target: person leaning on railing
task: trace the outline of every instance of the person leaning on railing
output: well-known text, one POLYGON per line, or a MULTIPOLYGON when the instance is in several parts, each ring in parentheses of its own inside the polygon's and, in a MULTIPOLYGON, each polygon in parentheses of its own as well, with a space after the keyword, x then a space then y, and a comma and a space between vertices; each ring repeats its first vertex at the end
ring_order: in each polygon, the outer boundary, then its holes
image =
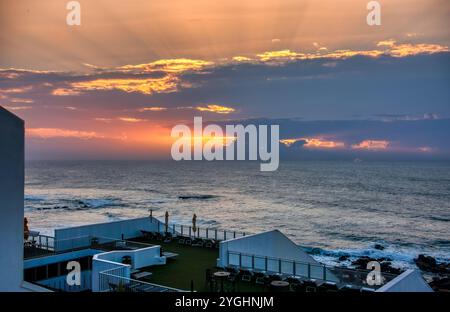
POLYGON ((28 226, 28 221, 26 217, 24 219, 24 240, 27 241, 29 237, 30 232, 28 226))

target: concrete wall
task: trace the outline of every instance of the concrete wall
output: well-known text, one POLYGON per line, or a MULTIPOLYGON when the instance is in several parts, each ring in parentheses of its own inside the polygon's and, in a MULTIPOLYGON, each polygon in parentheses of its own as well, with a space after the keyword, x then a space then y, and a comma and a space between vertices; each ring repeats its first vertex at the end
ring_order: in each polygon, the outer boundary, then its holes
POLYGON ((124 250, 114 251, 98 254, 93 257, 92 268, 92 290, 97 291, 101 290, 100 288, 99 273, 108 270, 124 266, 125 272, 121 277, 130 278, 130 271, 153 265, 161 265, 166 264, 166 257, 160 257, 160 252, 161 246, 152 246, 135 250, 124 250), (125 265, 121 263, 123 256, 130 256, 132 264, 131 265, 125 265))
MULTIPOLYGON (((127 239, 141 236, 142 234, 140 230, 152 231, 154 232, 158 231, 158 223, 160 223, 160 228, 163 229, 163 224, 155 218, 144 217, 141 218, 103 223, 67 228, 55 230, 56 251, 60 252, 66 250, 77 248, 90 246, 90 238, 92 237, 112 239, 120 239, 122 238, 127 239)), ((104 241, 100 241, 101 244, 104 241)))
POLYGON ((19 291, 23 290, 21 286, 23 281, 23 239, 24 197, 24 122, 13 114, 0 107, 0 238, 0 248, 1 252, 0 257, 0 291, 19 291))

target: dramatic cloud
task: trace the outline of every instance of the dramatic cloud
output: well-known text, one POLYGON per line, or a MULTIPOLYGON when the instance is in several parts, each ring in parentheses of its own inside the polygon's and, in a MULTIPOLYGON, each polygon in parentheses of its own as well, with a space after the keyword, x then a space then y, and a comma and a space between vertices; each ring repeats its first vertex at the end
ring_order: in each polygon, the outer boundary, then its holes
POLYGON ((127 133, 127 143, 152 145, 152 140, 159 140, 159 149, 170 145, 170 129, 174 124, 187 123, 195 116, 203 116, 205 122, 223 122, 233 117, 238 122, 259 118, 273 124, 280 120, 281 147, 285 155, 320 155, 364 158, 368 155, 395 155, 402 153, 424 157, 447 157, 450 153, 443 136, 448 126, 450 93, 448 88, 450 57, 447 46, 425 44, 397 43, 394 39, 375 43, 374 49, 360 50, 339 50, 323 49, 322 43, 317 43, 315 52, 284 50, 241 55, 213 62, 187 59, 167 59, 135 65, 111 66, 85 65, 84 72, 41 71, 14 69, 0 70, 0 104, 16 112, 31 130, 26 135, 37 141, 45 139, 37 148, 49 147, 50 140, 94 138, 105 143, 112 138, 120 138, 122 133, 127 133), (153 126, 164 130, 149 130, 153 126))
POLYGON ((71 85, 76 91, 111 90, 120 90, 128 93, 133 92, 137 92, 149 95, 156 93, 168 93, 177 91, 177 85, 179 81, 177 77, 167 76, 159 79, 151 79, 101 79, 72 83, 71 85))

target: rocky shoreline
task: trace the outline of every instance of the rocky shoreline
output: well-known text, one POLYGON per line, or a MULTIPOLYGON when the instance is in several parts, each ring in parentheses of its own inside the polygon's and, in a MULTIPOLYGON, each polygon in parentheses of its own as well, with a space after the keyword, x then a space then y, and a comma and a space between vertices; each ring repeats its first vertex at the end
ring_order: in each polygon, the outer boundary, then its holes
MULTIPOLYGON (((434 291, 443 292, 450 292, 450 263, 438 263, 435 258, 426 255, 420 254, 414 261, 416 265, 421 271, 425 279, 433 289, 434 291)), ((382 273, 401 274, 405 270, 398 268, 392 266, 392 259, 386 257, 380 258, 373 258, 366 256, 362 256, 351 262, 352 267, 358 269, 367 270, 367 264, 372 261, 376 261, 380 263, 382 273)), ((348 261, 350 257, 344 255, 339 258, 339 261, 348 261)))

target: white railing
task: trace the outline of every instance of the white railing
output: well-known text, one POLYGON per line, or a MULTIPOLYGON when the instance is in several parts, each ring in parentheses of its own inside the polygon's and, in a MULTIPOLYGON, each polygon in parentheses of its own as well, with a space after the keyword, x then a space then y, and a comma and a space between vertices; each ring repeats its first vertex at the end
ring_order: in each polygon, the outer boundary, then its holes
MULTIPOLYGON (((228 267, 233 267, 254 272, 264 273, 266 275, 282 275, 288 277, 298 277, 310 280, 318 280, 326 282, 330 282, 377 289, 380 285, 374 285, 372 286, 367 284, 367 275, 371 271, 337 267, 332 267, 317 263, 317 264, 292 260, 235 252, 227 251, 227 259, 228 267)), ((382 285, 395 278, 397 275, 388 273, 380 272, 382 281, 382 285)))
POLYGON ((160 285, 136 280, 126 277, 126 271, 124 267, 119 267, 104 271, 99 273, 99 291, 102 292, 183 292, 182 290, 160 285))
MULTIPOLYGON (((196 227, 196 230, 193 229, 192 225, 174 224, 169 224, 167 227, 167 232, 173 235, 178 236, 182 236, 194 238, 211 239, 218 241, 222 241, 230 239, 242 237, 246 235, 246 232, 224 230, 215 228, 201 227, 196 227)), ((158 233, 166 233, 166 228, 165 224, 160 221, 158 223, 158 233)))

